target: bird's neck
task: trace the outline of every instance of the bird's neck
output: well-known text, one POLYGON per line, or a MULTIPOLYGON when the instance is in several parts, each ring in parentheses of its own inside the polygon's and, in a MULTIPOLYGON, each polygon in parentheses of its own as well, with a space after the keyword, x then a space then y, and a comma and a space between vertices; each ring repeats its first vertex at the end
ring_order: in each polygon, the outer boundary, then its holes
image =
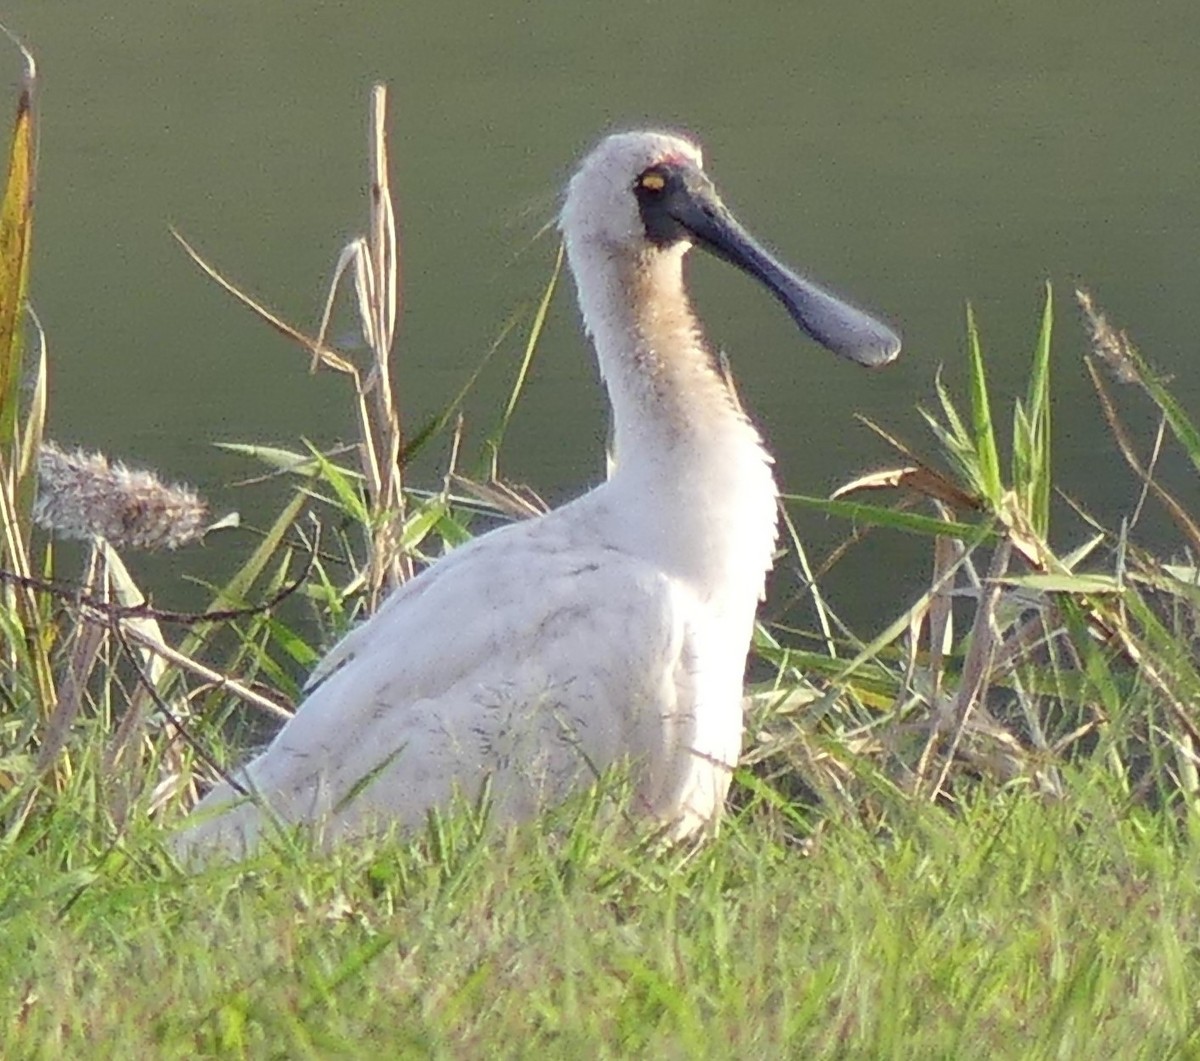
POLYGON ((742 412, 704 343, 683 283, 683 248, 637 259, 598 256, 571 263, 579 280, 582 313, 593 340, 613 411, 615 469, 610 486, 641 512, 632 523, 643 537, 639 545, 656 560, 706 584, 744 596, 747 586, 756 600, 771 561, 776 535, 776 488, 761 438, 742 412))

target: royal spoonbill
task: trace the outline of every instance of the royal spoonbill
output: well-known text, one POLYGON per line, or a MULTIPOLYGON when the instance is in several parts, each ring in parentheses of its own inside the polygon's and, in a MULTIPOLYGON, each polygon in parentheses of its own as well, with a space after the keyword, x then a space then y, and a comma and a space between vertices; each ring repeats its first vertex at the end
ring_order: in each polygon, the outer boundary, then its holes
POLYGON ((777 490, 761 438, 739 407, 705 342, 685 288, 682 261, 692 245, 706 249, 764 283, 808 335, 838 354, 873 367, 896 357, 901 341, 891 329, 793 273, 748 234, 720 201, 693 142, 661 132, 610 135, 588 154, 569 183, 559 221, 586 331, 591 337, 612 408, 615 464, 607 481, 544 516, 491 531, 447 554, 390 596, 375 615, 344 637, 315 669, 307 698, 265 751, 235 775, 247 795, 221 783, 200 802, 180 838, 185 853, 252 850, 271 822, 313 824, 322 843, 423 822, 429 809, 489 789, 494 819, 517 821, 591 783, 600 771, 621 762, 631 771, 633 810, 678 839, 714 824, 720 813, 742 741, 744 672, 756 609, 776 544, 777 490))

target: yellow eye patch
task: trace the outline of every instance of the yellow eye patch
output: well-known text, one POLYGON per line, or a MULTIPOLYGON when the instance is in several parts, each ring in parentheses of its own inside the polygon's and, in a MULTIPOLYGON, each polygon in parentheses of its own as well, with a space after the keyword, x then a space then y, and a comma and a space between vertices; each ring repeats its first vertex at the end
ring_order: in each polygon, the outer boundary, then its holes
POLYGON ((655 172, 648 172, 643 174, 639 179, 639 186, 644 189, 650 191, 662 191, 666 183, 665 177, 661 173, 655 172))

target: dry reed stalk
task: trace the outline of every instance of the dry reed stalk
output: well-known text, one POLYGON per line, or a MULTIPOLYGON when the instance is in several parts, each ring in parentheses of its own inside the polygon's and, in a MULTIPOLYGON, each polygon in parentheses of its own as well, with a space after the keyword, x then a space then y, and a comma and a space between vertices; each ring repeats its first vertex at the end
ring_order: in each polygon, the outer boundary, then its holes
POLYGON ((363 578, 367 591, 367 612, 373 611, 390 590, 413 575, 412 561, 399 547, 406 508, 402 477, 403 431, 394 389, 391 361, 400 306, 399 243, 389 177, 386 126, 387 86, 373 85, 370 103, 369 177, 370 205, 368 233, 351 240, 341 251, 330 282, 317 334, 311 337, 278 317, 221 275, 178 232, 173 233, 188 254, 206 274, 275 329, 304 348, 310 355, 310 370, 327 367, 349 377, 355 392, 359 460, 367 494, 369 518, 366 529, 368 556, 363 578), (325 342, 337 294, 347 270, 353 269, 360 329, 372 356, 366 373, 325 342))
MULTIPOLYGON (((36 769, 40 775, 48 771, 67 744, 71 729, 87 702, 87 687, 96 663, 106 651, 107 639, 105 628, 77 619, 69 639, 71 646, 64 675, 58 686, 59 698, 41 730, 36 769)), ((103 561, 99 549, 94 545, 89 554, 80 588, 83 593, 105 600, 108 595, 108 582, 103 576, 103 561)))
POLYGON ((356 288, 363 331, 373 354, 373 366, 366 385, 374 406, 371 421, 372 441, 377 465, 372 471, 375 488, 371 494, 373 539, 368 576, 372 610, 383 594, 413 575, 412 561, 398 547, 405 514, 401 464, 403 444, 402 425, 393 387, 390 365, 399 310, 400 264, 394 205, 391 197, 386 129, 387 89, 382 83, 372 88, 370 111, 370 221, 364 252, 356 258, 356 288))

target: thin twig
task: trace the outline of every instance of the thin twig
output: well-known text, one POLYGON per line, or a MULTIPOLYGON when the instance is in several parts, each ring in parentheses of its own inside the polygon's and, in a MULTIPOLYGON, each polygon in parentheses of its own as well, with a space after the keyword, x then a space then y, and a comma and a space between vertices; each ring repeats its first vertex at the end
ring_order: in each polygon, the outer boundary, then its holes
POLYGON ((0 569, 0 583, 8 583, 27 590, 46 593, 97 613, 112 621, 145 619, 170 624, 187 626, 218 622, 229 622, 262 614, 270 611, 301 588, 307 581, 317 557, 317 540, 315 538, 301 573, 293 580, 259 604, 235 609, 224 609, 195 613, 159 609, 145 602, 134 605, 118 605, 82 592, 74 585, 55 580, 48 580, 0 569))

